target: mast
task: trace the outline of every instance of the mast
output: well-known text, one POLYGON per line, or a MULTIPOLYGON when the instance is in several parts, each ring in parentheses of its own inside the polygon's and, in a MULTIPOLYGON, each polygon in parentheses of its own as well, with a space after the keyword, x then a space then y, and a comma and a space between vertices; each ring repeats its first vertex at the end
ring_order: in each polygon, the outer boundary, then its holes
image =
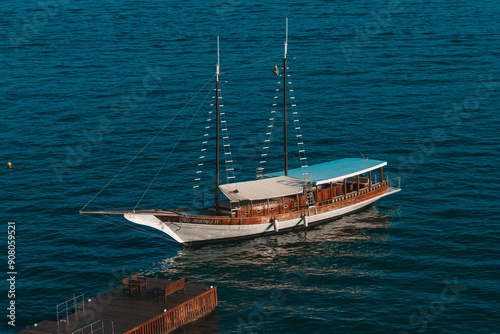
POLYGON ((285 48, 283 62, 283 89, 284 95, 283 93, 284 98, 283 102, 284 120, 284 164, 285 176, 288 176, 288 160, 287 137, 287 94, 286 90, 287 76, 287 66, 286 62, 287 58, 288 30, 288 18, 286 18, 286 33, 285 44, 284 42, 285 48))
POLYGON ((220 67, 219 60, 219 36, 217 36, 217 52, 216 77, 216 179, 215 194, 215 198, 216 214, 218 215, 220 211, 219 187, 219 147, 219 65, 220 67))

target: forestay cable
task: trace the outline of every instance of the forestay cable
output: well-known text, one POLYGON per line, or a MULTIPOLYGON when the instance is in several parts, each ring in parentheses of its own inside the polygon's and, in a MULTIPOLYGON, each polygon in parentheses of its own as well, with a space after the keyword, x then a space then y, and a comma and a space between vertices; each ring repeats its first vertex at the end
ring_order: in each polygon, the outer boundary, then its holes
POLYGON ((202 87, 179 111, 174 115, 166 125, 162 127, 156 135, 136 154, 117 174, 92 198, 84 207, 80 209, 80 213, 96 198, 117 178, 141 153, 162 133, 165 128, 169 126, 172 122, 193 100, 207 85, 211 82, 215 75, 213 75, 202 87))
POLYGON ((182 139, 195 118, 204 104, 208 96, 211 94, 212 88, 208 91, 208 92, 203 101, 199 107, 193 115, 187 126, 185 128, 181 135, 173 147, 170 151, 167 157, 162 164, 150 183, 137 203, 133 210, 137 208, 148 191, 167 162, 179 143, 182 139))

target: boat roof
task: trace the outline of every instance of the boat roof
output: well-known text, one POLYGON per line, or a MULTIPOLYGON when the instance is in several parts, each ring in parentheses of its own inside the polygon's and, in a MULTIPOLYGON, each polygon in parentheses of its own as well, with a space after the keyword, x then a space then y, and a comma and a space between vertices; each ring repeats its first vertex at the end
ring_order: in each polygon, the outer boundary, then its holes
MULTIPOLYGON (((271 177, 252 181, 225 184, 218 186, 230 201, 259 200, 293 195, 302 193, 304 184, 303 170, 299 168, 288 170, 288 176, 284 176, 282 172, 269 173, 271 177)), ((387 165, 386 161, 358 158, 347 158, 343 159, 308 166, 308 170, 311 174, 313 183, 317 185, 338 181, 350 177, 365 173, 370 171, 387 165)))
MULTIPOLYGON (((359 158, 346 158, 344 159, 336 160, 308 166, 308 170, 311 174, 313 183, 317 185, 338 181, 350 177, 365 173, 370 171, 387 165, 387 162, 378 160, 359 158)), ((303 179, 303 170, 299 168, 288 170, 288 176, 303 179)), ((270 173, 269 175, 275 177, 283 174, 282 170, 281 172, 270 173)))
POLYGON ((257 200, 294 195, 303 192, 304 181, 302 178, 298 178, 282 175, 274 177, 250 181, 236 183, 224 184, 219 186, 220 189, 230 201, 257 200))

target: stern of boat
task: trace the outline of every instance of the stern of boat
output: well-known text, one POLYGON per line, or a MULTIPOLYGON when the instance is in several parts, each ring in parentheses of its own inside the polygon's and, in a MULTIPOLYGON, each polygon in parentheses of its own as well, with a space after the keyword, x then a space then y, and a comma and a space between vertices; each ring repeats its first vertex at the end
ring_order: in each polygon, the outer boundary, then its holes
POLYGON ((386 180, 388 185, 386 193, 387 195, 401 191, 401 181, 400 177, 393 177, 387 176, 386 180))

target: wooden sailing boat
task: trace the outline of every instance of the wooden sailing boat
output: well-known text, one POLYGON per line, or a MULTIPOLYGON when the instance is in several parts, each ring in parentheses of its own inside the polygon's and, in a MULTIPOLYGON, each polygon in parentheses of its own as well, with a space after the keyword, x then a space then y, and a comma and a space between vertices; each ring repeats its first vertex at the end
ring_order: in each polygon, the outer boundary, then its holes
POLYGON ((284 110, 284 171, 269 174, 257 180, 235 183, 219 184, 219 177, 219 131, 220 117, 219 106, 219 58, 216 67, 216 85, 215 89, 216 117, 216 153, 215 202, 213 206, 200 209, 194 209, 123 211, 79 211, 83 214, 121 214, 128 220, 137 224, 151 227, 160 230, 181 244, 210 242, 254 236, 307 227, 359 209, 383 197, 400 191, 399 178, 390 180, 384 176, 383 168, 388 162, 363 158, 349 158, 312 165, 302 164, 301 168, 288 169, 287 126, 287 98, 286 94, 287 74, 287 54, 288 36, 286 37, 283 62, 284 110), (220 201, 220 190, 228 198, 224 201, 220 201))

